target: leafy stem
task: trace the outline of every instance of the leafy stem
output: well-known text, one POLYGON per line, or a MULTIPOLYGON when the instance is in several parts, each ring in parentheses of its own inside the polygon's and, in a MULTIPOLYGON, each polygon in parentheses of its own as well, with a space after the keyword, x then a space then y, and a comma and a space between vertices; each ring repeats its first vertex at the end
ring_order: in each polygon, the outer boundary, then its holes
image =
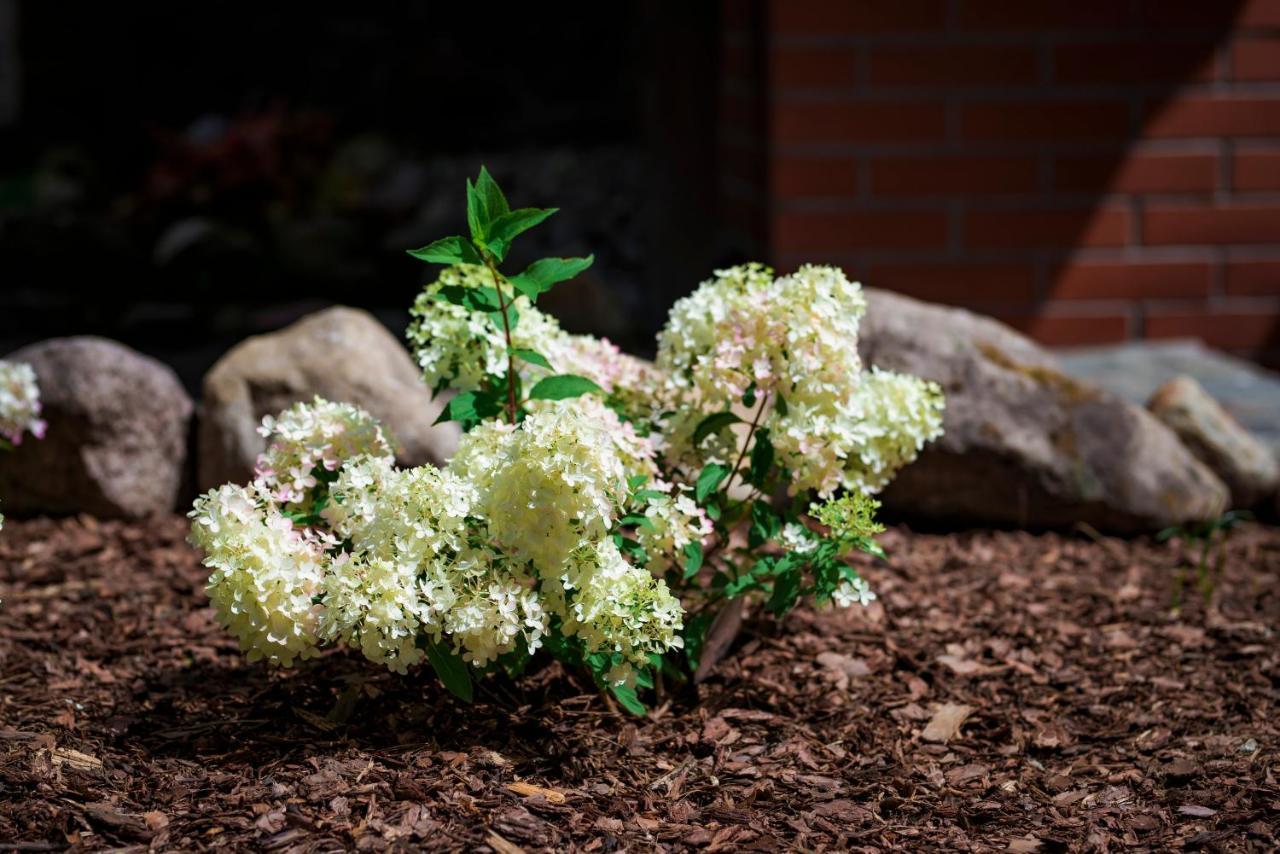
POLYGON ((517 401, 513 347, 510 325, 507 311, 508 307, 506 296, 501 284, 502 279, 493 261, 492 255, 485 251, 483 255, 484 261, 494 280, 494 286, 498 299, 508 358, 507 380, 508 400, 508 413, 510 421, 513 425, 517 423, 517 401))
POLYGON ((769 399, 769 392, 765 391, 761 395, 760 403, 750 424, 746 438, 735 464, 725 484, 724 488, 726 495, 739 471, 749 449, 760 422, 769 399))

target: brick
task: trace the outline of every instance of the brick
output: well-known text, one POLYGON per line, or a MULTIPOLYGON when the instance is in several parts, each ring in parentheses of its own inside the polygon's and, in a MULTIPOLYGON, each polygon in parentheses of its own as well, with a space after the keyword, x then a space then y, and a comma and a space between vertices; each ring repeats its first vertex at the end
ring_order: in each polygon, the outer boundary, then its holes
POLYGON ((1053 53, 1053 78, 1056 82, 1071 84, 1112 84, 1154 82, 1200 82, 1215 79, 1216 42, 1206 42, 1162 44, 1144 41, 1124 44, 1073 44, 1058 46, 1053 53))
POLYGON ((857 73, 857 51, 854 47, 785 46, 774 48, 771 58, 771 72, 774 85, 783 88, 803 88, 848 89, 856 83, 857 73))
POLYGON ((882 142, 899 141, 936 141, 945 138, 945 115, 943 106, 938 103, 892 103, 837 101, 784 101, 773 104, 773 127, 775 140, 782 144, 882 142))
POLYGON ((1225 283, 1226 292, 1231 295, 1242 296, 1271 296, 1280 297, 1280 259, 1269 261, 1243 261, 1230 263, 1226 266, 1225 283))
POLYGON ((859 190, 857 162, 854 157, 809 157, 784 155, 776 158, 771 165, 771 180, 774 196, 781 198, 812 197, 853 197, 859 190))
POLYGON ((1080 315, 1062 315, 1042 313, 1028 314, 996 314, 997 318, 1046 346, 1082 346, 1108 344, 1124 341, 1130 337, 1129 320, 1128 315, 1118 310, 1112 313, 1080 315))
POLYGON ((1272 37, 1238 37, 1231 49, 1231 75, 1234 80, 1257 81, 1280 80, 1280 38, 1272 37))
POLYGON ((1144 133, 1145 137, 1182 137, 1263 136, 1280 135, 1280 98, 1216 98, 1195 96, 1175 99, 1165 104, 1148 104, 1144 133))
POLYGON ((1067 248, 1081 246, 1123 246, 1127 240, 1129 224, 1127 211, 1116 209, 1083 209, 1075 210, 1025 211, 973 211, 968 214, 965 223, 965 245, 974 248, 1067 248))
POLYGON ((1033 48, 1022 46, 970 46, 966 45, 914 46, 889 45, 874 48, 871 53, 869 77, 873 85, 942 87, 953 88, 958 86, 989 85, 1011 86, 1032 84, 1038 81, 1038 58, 1033 48))
POLYGON ((921 299, 961 306, 999 302, 1028 302, 1034 297, 1034 270, 1030 265, 918 264, 873 264, 868 270, 867 283, 872 286, 891 290, 921 299))
POLYGON ((1243 244, 1280 243, 1280 206, 1256 205, 1213 206, 1209 205, 1155 205, 1147 207, 1143 215, 1144 242, 1153 245, 1186 244, 1243 244))
POLYGON ((1240 12, 1237 18, 1237 27, 1280 28, 1280 0, 1247 0, 1244 7, 1240 12))
POLYGON ((798 251, 880 249, 911 249, 940 248, 945 245, 947 233, 947 218, 943 212, 807 212, 793 211, 776 214, 773 219, 773 248, 778 252, 798 251))
POLYGON ((1280 346, 1280 310, 1217 311, 1211 312, 1206 309, 1198 311, 1152 311, 1147 314, 1144 326, 1146 336, 1150 338, 1198 338, 1211 347, 1228 350, 1253 350, 1280 346))
POLYGON ((1147 299, 1201 298, 1209 295, 1211 284, 1211 266, 1207 263, 1104 263, 1073 262, 1050 273, 1050 293, 1053 299, 1062 300, 1147 299))
POLYGON ((1123 27, 1130 22, 1128 3, 1117 0, 1079 0, 1069 3, 1031 2, 1027 0, 959 0, 958 21, 962 27, 986 30, 1079 30, 1115 29, 1123 27))
POLYGON ((1117 192, 1146 193, 1173 192, 1211 192, 1217 184, 1217 156, 1207 154, 1173 155, 1131 154, 1119 152, 1111 156, 1064 156, 1054 160, 1054 186, 1055 190, 1084 193, 1117 192))
POLYGON ((934 157, 886 157, 873 160, 871 166, 871 188, 874 195, 924 196, 968 194, 986 195, 1035 192, 1038 184, 1038 166, 1035 157, 991 157, 938 155, 934 157))
POLYGON ((775 34, 790 35, 856 35, 900 31, 924 31, 941 30, 946 24, 946 0, 848 0, 844 2, 831 2, 827 0, 772 0, 770 7, 770 25, 775 34))
POLYGON ((1043 141, 1047 142, 1128 139, 1130 127, 1129 106, 1122 101, 1100 101, 1056 103, 1035 100, 1025 101, 981 103, 964 105, 961 111, 961 138, 972 141, 1043 141))
POLYGON ((1280 190, 1280 151, 1260 151, 1238 150, 1233 154, 1232 167, 1232 189, 1237 191, 1280 190))

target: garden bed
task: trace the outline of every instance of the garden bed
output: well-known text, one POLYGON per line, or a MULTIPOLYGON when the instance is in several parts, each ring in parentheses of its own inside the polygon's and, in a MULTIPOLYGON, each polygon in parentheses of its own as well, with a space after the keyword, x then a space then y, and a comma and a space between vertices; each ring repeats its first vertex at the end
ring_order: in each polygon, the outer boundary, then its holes
POLYGON ((0 548, 0 851, 118 847, 308 850, 411 848, 478 850, 705 848, 711 850, 906 848, 1068 850, 1140 845, 1156 850, 1192 844, 1215 850, 1273 850, 1280 818, 1280 529, 1249 525, 1232 539, 1213 607, 1193 598, 1178 618, 1169 609, 1180 546, 1017 533, 923 535, 892 528, 882 539, 892 561, 863 571, 881 598, 869 608, 818 613, 801 607, 780 626, 751 622, 718 672, 695 690, 671 690, 647 721, 629 716, 553 664, 516 682, 486 681, 473 708, 450 699, 433 679, 396 677, 350 653, 330 653, 283 674, 246 662, 213 617, 201 590, 205 575, 177 517, 137 525, 77 520, 8 523, 0 548))

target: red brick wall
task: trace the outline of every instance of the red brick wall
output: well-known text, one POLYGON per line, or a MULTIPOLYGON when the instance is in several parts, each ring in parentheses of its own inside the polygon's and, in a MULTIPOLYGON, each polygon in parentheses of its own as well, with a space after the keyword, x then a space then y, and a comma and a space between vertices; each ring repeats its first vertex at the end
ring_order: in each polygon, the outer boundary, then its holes
POLYGON ((866 283, 996 314, 1050 344, 1091 344, 1141 337, 1199 336, 1214 346, 1270 358, 1280 351, 1280 0, 847 0, 723 2, 721 153, 724 197, 740 223, 755 223, 760 246, 782 270, 811 259, 839 263, 866 283))

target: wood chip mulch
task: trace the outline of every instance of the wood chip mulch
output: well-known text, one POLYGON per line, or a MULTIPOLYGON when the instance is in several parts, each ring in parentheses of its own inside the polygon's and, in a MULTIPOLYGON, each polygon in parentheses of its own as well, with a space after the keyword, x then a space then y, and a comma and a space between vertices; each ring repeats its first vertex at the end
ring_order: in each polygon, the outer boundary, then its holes
POLYGON ((629 717, 552 664, 516 682, 489 681, 472 708, 451 701, 423 675, 396 677, 341 651, 283 673, 246 663, 213 620, 180 517, 132 524, 80 520, 8 522, 0 545, 0 850, 105 849, 323 851, 348 850, 585 851, 968 850, 1059 851, 1152 850, 1273 851, 1280 818, 1280 529, 1248 525, 1227 546, 1224 574, 1209 606, 1193 595, 1179 616, 1170 611, 1174 570, 1187 555, 1179 544, 1018 533, 915 534, 899 527, 883 537, 892 561, 865 569, 882 599, 864 611, 797 611, 781 625, 753 618, 718 673, 697 689, 672 690, 648 720, 629 717))

